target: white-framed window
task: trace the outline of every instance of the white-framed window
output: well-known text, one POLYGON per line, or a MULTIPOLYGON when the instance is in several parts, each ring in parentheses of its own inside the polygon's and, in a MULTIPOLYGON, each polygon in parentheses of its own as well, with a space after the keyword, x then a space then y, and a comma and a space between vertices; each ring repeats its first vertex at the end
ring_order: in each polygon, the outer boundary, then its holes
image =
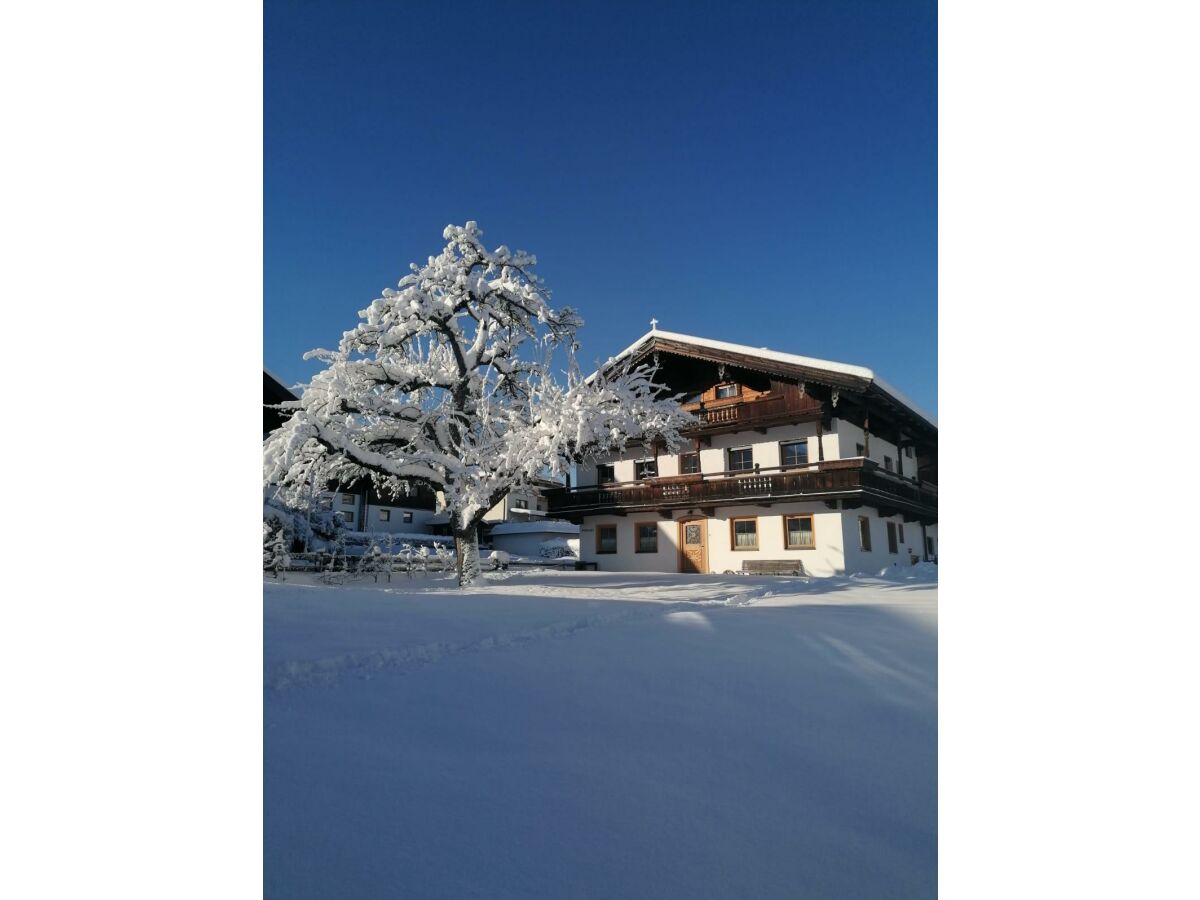
POLYGON ((780 443, 780 458, 782 467, 804 466, 808 465, 808 444, 806 440, 780 443))
POLYGON ((391 509, 378 509, 378 517, 380 521, 390 521, 391 509))
POLYGON ((752 448, 746 447, 744 448, 732 448, 727 451, 727 471, 747 471, 753 469, 753 457, 752 448))

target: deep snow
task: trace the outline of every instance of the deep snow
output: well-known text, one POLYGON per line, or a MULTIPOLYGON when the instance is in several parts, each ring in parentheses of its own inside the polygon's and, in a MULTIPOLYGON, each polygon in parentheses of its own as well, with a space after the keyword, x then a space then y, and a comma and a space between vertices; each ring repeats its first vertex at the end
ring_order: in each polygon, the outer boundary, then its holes
POLYGON ((564 572, 496 573, 480 587, 460 591, 447 579, 325 587, 299 577, 265 585, 265 892, 267 897, 627 897, 932 897, 936 892, 936 582, 908 569, 904 578, 796 579, 564 572))

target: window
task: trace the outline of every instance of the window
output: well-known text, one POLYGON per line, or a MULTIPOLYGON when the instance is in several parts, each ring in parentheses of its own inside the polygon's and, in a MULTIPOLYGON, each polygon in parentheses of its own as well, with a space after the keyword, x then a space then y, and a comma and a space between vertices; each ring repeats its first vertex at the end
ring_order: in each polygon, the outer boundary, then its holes
POLYGON ((378 509, 378 519, 381 521, 390 521, 390 509, 378 509))
POLYGON ((865 551, 871 551, 871 546, 870 523, 868 518, 864 516, 858 516, 860 544, 860 550, 865 551))
POLYGON ((320 508, 324 510, 332 510, 333 504, 333 498, 329 497, 324 497, 320 499, 320 508))
POLYGON ((935 557, 935 551, 933 538, 930 536, 926 536, 926 554, 931 559, 935 557))
POLYGON ((407 524, 411 524, 413 521, 413 513, 410 511, 404 511, 402 518, 403 523, 407 524))
POLYGON ((597 465, 597 483, 603 484, 615 481, 615 470, 613 465, 597 465))
POLYGON ((757 518, 743 518, 741 519, 731 519, 731 549, 736 550, 754 550, 758 548, 757 531, 757 518))
POLYGON ((656 553, 658 549, 657 543, 658 531, 657 523, 652 522, 650 523, 638 523, 636 527, 637 544, 636 547, 636 553, 656 553))
POLYGON ((700 459, 698 453, 689 453, 680 455, 680 474, 696 474, 700 473, 700 459))
POLYGON ((341 515, 343 520, 353 525, 355 521, 355 512, 347 510, 345 511, 341 511, 341 515))
POLYGON ((901 544, 903 544, 905 539, 904 538, 903 523, 897 523, 897 527, 898 539, 901 544))
POLYGON ((815 549, 815 538, 813 526, 813 517, 810 515, 784 516, 785 536, 785 548, 790 549, 815 549))
POLYGON ((887 530, 888 552, 894 554, 898 554, 898 546, 896 524, 890 521, 886 523, 887 530))
POLYGON ((893 461, 891 457, 885 455, 884 460, 885 470, 889 472, 893 471, 893 461))
POLYGON ((784 467, 808 465, 808 446, 807 441, 780 443, 781 465, 784 467))
POLYGON ((596 554, 615 554, 617 551, 617 529, 616 525, 598 525, 596 531, 596 554))
POLYGON ((904 449, 905 456, 910 459, 914 458, 913 457, 913 449, 912 445, 907 445, 904 449))
POLYGON ((752 448, 728 449, 728 463, 727 467, 729 471, 744 471, 753 469, 752 448))
POLYGON ((514 509, 526 510, 529 508, 528 504, 528 500, 524 499, 514 499, 513 504, 514 509))
POLYGON ((657 477, 657 460, 646 460, 644 461, 639 461, 635 463, 635 480, 657 477))
POLYGON ((719 385, 716 389, 716 399, 724 399, 737 397, 739 394, 739 386, 736 384, 719 385))
POLYGON ((865 448, 864 444, 860 443, 856 443, 856 456, 861 457, 865 455, 865 448))
POLYGON ((346 494, 342 494, 341 499, 342 505, 349 506, 355 506, 355 499, 354 495, 346 494))

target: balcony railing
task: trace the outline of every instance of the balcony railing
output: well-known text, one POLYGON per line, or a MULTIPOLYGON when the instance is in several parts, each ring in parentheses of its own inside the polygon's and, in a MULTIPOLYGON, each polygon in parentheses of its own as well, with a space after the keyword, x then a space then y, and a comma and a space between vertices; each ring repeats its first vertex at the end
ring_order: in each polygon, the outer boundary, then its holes
POLYGON ((863 458, 822 462, 801 467, 784 467, 649 479, 637 482, 614 483, 545 491, 551 514, 566 514, 607 510, 652 509, 794 499, 827 499, 839 496, 906 508, 916 512, 936 514, 937 485, 914 482, 878 468, 878 464, 863 458))
POLYGON ((767 423, 814 418, 820 415, 820 407, 812 398, 796 393, 771 394, 760 399, 706 407, 688 404, 683 407, 697 417, 698 423, 686 431, 701 431, 717 428, 752 428, 767 423))

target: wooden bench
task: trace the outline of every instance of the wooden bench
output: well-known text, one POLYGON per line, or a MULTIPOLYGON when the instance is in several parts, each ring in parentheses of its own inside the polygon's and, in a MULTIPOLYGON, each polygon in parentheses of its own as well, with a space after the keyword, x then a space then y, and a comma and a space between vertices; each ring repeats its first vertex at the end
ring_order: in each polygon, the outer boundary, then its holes
POLYGON ((742 573, 749 575, 783 575, 806 576, 802 560, 743 560, 742 573))

